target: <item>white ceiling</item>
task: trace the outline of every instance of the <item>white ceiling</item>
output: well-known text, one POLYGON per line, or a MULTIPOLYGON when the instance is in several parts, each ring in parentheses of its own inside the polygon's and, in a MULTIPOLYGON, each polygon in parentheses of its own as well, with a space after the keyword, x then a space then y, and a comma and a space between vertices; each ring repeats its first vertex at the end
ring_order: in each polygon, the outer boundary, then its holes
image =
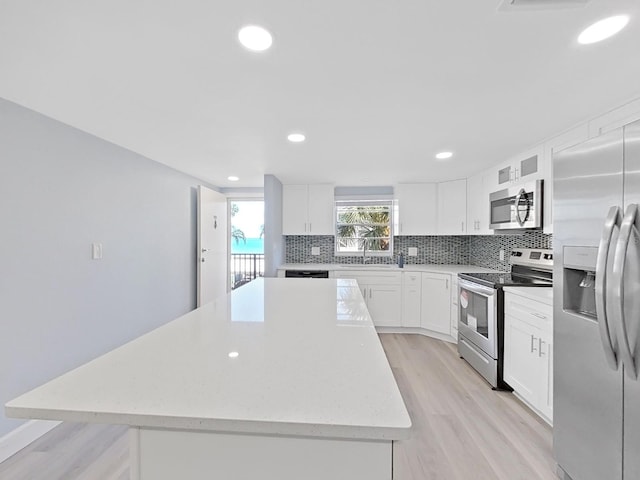
POLYGON ((284 182, 333 182, 339 185, 387 185, 399 182, 448 180, 479 171, 579 122, 640 95, 640 2, 636 0, 592 0, 586 8, 564 10, 497 12, 501 0, 233 0, 103 0, 0 0, 0 96, 222 187, 262 185, 263 173, 274 174, 284 182), (592 46, 577 45, 576 37, 585 26, 603 17, 620 13, 631 14, 630 25, 616 37, 592 46), (239 27, 256 23, 269 29, 275 38, 272 49, 264 53, 248 52, 236 40, 239 27), (308 137, 304 144, 290 144, 285 138, 290 131, 303 131, 308 137), (432 158, 440 150, 453 150, 456 156, 446 163, 432 158), (239 175, 240 183, 227 182, 227 175, 239 175))

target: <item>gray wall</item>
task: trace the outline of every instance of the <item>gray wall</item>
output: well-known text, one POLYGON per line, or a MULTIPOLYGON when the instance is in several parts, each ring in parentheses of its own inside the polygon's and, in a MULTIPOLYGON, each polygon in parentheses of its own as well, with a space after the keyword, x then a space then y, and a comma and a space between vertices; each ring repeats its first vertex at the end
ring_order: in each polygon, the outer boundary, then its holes
POLYGON ((265 263, 265 277, 275 277, 276 275, 278 266, 284 263, 285 255, 285 242, 282 233, 282 214, 283 192, 282 184, 274 175, 264 175, 264 218, 265 230, 264 241, 265 263))
MULTIPOLYGON (((188 311, 195 307, 195 220, 195 188, 199 181, 148 159, 4 100, 0 100, 0 405, 26 391, 188 311), (103 260, 90 260, 90 243, 103 242, 103 260)), ((0 437, 23 422, 6 418, 0 414, 0 437)))

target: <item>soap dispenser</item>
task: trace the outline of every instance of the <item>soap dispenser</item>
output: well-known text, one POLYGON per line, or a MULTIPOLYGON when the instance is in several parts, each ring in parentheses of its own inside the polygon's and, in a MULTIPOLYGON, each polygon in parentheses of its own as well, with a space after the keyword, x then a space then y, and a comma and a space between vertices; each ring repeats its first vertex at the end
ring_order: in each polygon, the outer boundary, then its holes
POLYGON ((400 253, 398 257, 398 266, 399 268, 403 268, 404 266, 404 254, 402 253, 400 253))

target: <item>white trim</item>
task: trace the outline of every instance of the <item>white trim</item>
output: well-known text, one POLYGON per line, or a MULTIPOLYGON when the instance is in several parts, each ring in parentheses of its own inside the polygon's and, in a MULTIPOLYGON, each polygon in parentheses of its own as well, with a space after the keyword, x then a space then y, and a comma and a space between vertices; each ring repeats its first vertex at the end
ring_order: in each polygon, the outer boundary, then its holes
POLYGON ((457 339, 449 335, 433 331, 419 327, 390 327, 376 326, 376 331, 383 334, 387 333, 408 334, 418 334, 429 337, 444 341, 451 343, 457 344, 457 339))
POLYGON ((0 438, 0 463, 4 461, 27 446, 60 424, 62 422, 56 421, 34 420, 30 420, 0 438))

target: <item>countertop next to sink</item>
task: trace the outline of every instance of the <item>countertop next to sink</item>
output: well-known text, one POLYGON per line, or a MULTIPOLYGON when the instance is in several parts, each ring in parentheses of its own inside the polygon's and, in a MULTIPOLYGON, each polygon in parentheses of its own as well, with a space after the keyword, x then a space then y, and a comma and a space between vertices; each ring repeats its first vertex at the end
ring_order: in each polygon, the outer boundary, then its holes
POLYGON ((524 297, 533 300, 541 302, 548 305, 553 305, 553 287, 505 287, 503 290, 507 293, 513 293, 524 297))
POLYGON ((353 270, 370 270, 375 271, 377 266, 381 271, 396 271, 446 273, 457 275, 459 273, 496 272, 493 270, 473 265, 461 265, 421 264, 405 264, 404 268, 400 268, 396 265, 392 264, 317 264, 308 263, 310 264, 283 264, 277 270, 326 270, 330 271, 353 270))

